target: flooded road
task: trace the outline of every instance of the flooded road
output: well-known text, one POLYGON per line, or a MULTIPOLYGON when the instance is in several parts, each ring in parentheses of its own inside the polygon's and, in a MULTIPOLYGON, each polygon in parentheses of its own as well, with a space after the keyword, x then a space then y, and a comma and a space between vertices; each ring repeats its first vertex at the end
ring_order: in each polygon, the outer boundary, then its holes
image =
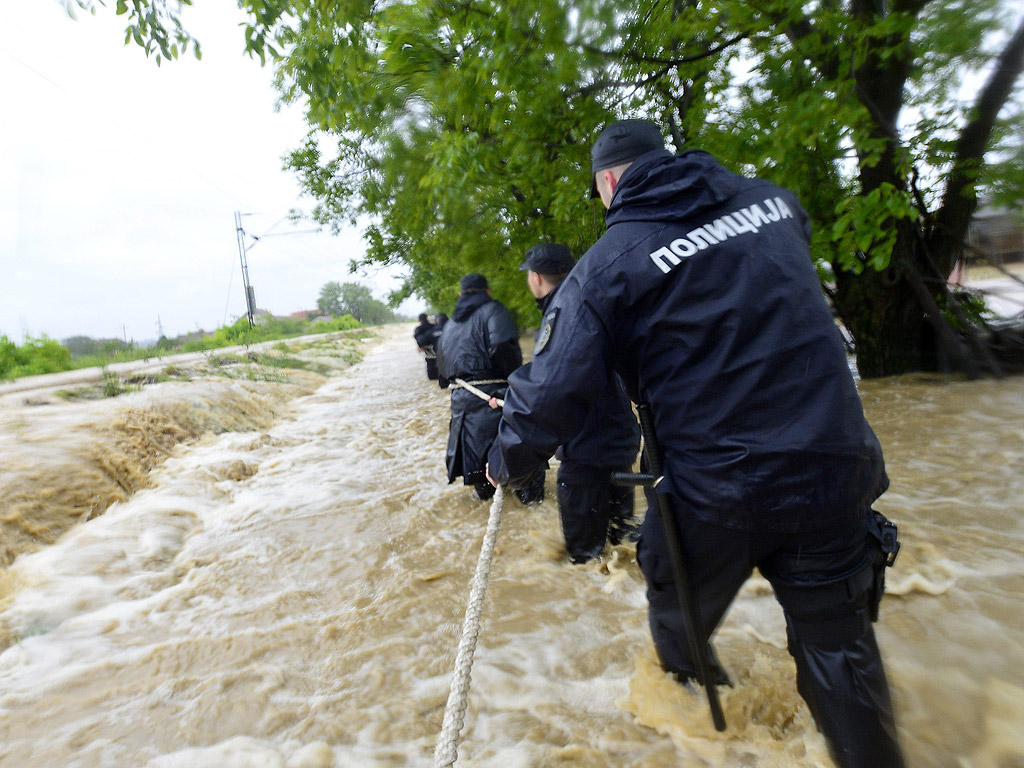
MULTIPOLYGON (((145 766, 152 768, 313 768, 431 766, 469 590, 489 507, 462 485, 446 485, 444 467, 448 394, 427 380, 407 326, 396 326, 358 364, 283 407, 267 425, 253 424, 172 449, 140 489, 37 551, 21 555, 0 576, 0 767, 145 766)), ((531 508, 507 498, 484 608, 458 765, 492 768, 730 766, 789 768, 832 765, 795 687, 782 616, 766 582, 757 577, 745 586, 714 640, 735 687, 721 692, 729 730, 715 733, 703 703, 666 678, 658 667, 647 629, 643 581, 631 545, 610 549, 601 562, 573 568, 563 549, 550 471, 547 500, 531 508)), ((918 378, 862 382, 862 397, 886 454, 893 487, 876 506, 900 525, 903 550, 891 572, 878 633, 892 683, 901 736, 911 768, 1020 768, 1024 760, 1024 378, 978 383, 918 378)), ((207 407, 232 411, 236 404, 225 398, 207 407)), ((198 397, 207 383, 190 383, 198 397)))

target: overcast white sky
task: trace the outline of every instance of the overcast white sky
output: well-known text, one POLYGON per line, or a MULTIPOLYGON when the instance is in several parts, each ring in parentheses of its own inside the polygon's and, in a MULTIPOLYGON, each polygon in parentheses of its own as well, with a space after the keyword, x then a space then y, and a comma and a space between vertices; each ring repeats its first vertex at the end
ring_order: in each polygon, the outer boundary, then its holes
MULTIPOLYGON (((0 333, 19 341, 26 335, 156 338, 158 318, 167 337, 201 328, 210 330, 245 313, 245 307, 233 215, 236 210, 251 213, 242 223, 254 235, 312 229, 313 225, 280 221, 294 206, 308 211, 313 201, 301 197, 292 174, 281 170, 281 155, 299 144, 306 130, 299 109, 276 112, 271 72, 245 56, 239 11, 232 2, 202 3, 186 12, 186 26, 202 45, 202 61, 190 55, 159 67, 136 46, 124 46, 122 21, 109 6, 70 20, 57 0, 7 3, 0 31, 0 80, 5 86, 5 109, 0 124, 0 333)), ((279 315, 315 307, 321 285, 330 280, 363 282, 380 299, 399 282, 391 273, 349 274, 348 262, 364 252, 358 231, 334 237, 325 232, 265 238, 248 250, 249 272, 259 306, 279 315)), ((412 300, 401 307, 408 315, 420 311, 412 300)))

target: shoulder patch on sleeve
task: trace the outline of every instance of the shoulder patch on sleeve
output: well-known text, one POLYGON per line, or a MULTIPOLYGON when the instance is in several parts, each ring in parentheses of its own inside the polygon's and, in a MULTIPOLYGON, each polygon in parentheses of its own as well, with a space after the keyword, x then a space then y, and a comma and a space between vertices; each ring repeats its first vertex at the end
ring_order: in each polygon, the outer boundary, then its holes
POLYGON ((541 327, 538 334, 533 352, 535 356, 543 351, 551 338, 558 312, 558 307, 552 309, 543 316, 541 327))

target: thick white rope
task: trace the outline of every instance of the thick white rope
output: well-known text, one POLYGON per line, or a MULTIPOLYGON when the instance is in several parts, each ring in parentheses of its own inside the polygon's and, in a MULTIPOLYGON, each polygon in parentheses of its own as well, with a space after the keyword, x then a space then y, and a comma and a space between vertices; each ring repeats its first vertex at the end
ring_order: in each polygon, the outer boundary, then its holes
MULTIPOLYGON (((486 401, 490 400, 492 396, 474 386, 470 383, 459 378, 455 378, 457 388, 463 388, 478 397, 486 401)), ((498 383, 504 383, 504 380, 489 380, 487 381, 480 381, 475 383, 481 384, 498 383)), ((505 401, 499 398, 495 398, 499 407, 503 407, 505 401)))
POLYGON ((503 489, 499 486, 495 492, 476 570, 472 582, 462 632, 457 652, 454 672, 441 730, 436 746, 434 768, 448 768, 456 763, 458 738, 464 723, 473 657, 480 629, 480 616, 485 595, 502 508, 503 489))

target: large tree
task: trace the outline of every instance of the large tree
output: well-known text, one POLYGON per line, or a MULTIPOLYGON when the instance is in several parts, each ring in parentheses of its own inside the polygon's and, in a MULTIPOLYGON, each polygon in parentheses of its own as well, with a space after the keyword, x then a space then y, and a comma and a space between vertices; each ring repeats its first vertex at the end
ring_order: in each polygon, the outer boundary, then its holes
POLYGON ((588 147, 598 126, 615 117, 646 116, 662 122, 675 149, 706 148, 738 172, 764 176, 796 191, 814 220, 814 253, 836 310, 854 338, 862 376, 941 368, 996 372, 999 368, 972 320, 947 291, 945 278, 959 255, 981 189, 1018 204, 1024 196, 1021 110, 1014 98, 1024 59, 1024 25, 998 0, 764 0, 756 4, 738 0, 581 0, 571 5, 543 0, 337 0, 240 0, 252 20, 245 34, 250 51, 274 58, 282 96, 306 105, 311 133, 287 161, 317 203, 316 217, 336 224, 359 217, 369 218, 367 261, 409 266, 405 293, 418 292, 437 306, 451 305, 460 272, 480 270, 525 321, 531 308, 515 268, 525 248, 539 240, 560 240, 580 253, 600 234, 599 209, 583 197, 589 183, 588 147))
POLYGON ((364 324, 375 325, 395 321, 394 312, 383 302, 374 298, 368 287, 355 283, 341 283, 330 281, 322 286, 317 302, 320 312, 338 317, 349 314, 364 324))

